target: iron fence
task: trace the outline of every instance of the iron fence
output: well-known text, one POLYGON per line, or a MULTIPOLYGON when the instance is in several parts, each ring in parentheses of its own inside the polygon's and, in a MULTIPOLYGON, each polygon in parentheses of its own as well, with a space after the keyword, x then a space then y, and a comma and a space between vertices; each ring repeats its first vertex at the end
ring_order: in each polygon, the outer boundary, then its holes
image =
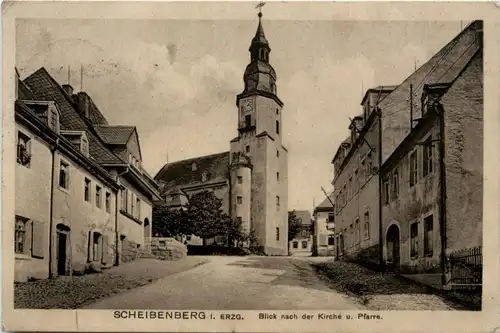
POLYGON ((462 285, 477 286, 482 285, 482 271, 483 267, 482 260, 482 247, 476 247, 457 251, 450 254, 450 266, 451 278, 450 283, 453 285, 462 285))

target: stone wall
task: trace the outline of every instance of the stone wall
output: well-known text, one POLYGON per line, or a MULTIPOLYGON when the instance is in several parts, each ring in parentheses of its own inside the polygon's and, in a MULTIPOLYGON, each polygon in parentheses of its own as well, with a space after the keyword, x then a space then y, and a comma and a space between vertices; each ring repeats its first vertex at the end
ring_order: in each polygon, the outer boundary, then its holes
POLYGON ((187 256, 187 246, 179 242, 173 238, 159 237, 153 237, 151 244, 151 252, 157 259, 164 260, 178 260, 183 258, 187 256))

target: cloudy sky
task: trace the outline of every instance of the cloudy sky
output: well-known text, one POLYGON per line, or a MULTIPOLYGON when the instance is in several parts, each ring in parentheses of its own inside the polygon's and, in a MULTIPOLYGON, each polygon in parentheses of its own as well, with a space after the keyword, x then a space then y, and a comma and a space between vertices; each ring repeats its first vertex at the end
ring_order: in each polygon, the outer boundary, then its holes
MULTIPOLYGON (((77 92, 81 90, 80 69, 84 65, 83 90, 89 93, 111 124, 137 125, 146 169, 153 175, 166 163, 167 157, 172 161, 229 150, 229 141, 236 136, 237 112, 234 99, 243 89, 242 75, 249 60, 248 48, 257 26, 256 18, 249 20, 18 20, 16 34, 16 64, 23 79, 42 65, 62 84, 67 83, 68 66, 71 70, 70 82, 77 92)), ((324 199, 321 187, 331 190, 332 168, 330 162, 338 145, 347 135, 348 118, 359 114, 362 90, 379 85, 398 84, 413 71, 415 64, 421 65, 460 31, 460 22, 285 21, 268 18, 264 15, 264 30, 272 48, 270 60, 278 75, 278 94, 285 104, 283 112, 283 141, 289 152, 289 209, 312 209, 314 199, 317 205, 324 199)))

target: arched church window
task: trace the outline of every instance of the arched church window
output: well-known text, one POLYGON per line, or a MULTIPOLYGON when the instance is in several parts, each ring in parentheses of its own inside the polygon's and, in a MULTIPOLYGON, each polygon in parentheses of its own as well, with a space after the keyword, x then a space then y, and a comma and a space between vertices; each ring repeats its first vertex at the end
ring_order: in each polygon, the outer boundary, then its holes
POLYGON ((195 162, 193 162, 192 165, 192 171, 196 171, 197 170, 197 166, 195 162))

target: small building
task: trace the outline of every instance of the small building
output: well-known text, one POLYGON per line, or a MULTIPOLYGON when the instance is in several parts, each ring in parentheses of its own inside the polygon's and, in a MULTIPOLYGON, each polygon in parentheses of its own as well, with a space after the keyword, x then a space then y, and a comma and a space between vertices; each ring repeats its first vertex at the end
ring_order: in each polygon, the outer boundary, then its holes
POLYGON ((301 223, 302 227, 300 231, 289 243, 289 254, 293 256, 311 256, 313 249, 313 232, 312 234, 313 223, 310 212, 305 210, 301 210, 297 211, 294 211, 297 218, 301 223))
MULTIPOLYGON (((476 20, 397 88, 381 106, 383 114, 395 113, 393 106, 405 100, 409 93, 414 94, 413 104, 406 114, 405 124, 411 125, 406 135, 393 149, 387 148, 388 154, 380 169, 382 180, 382 223, 383 259, 387 265, 403 272, 416 273, 449 272, 448 260, 458 251, 481 252, 472 250, 482 247, 483 127, 483 76, 482 23, 476 20)), ((442 281, 445 285, 455 283, 453 275, 449 274, 442 281)), ((394 123, 388 121, 387 136, 396 131, 394 123)), ((470 258, 478 262, 481 258, 470 258)))
POLYGON ((314 225, 313 236, 313 244, 317 256, 336 256, 335 241, 335 216, 334 211, 335 207, 331 203, 334 199, 331 194, 329 198, 325 198, 325 200, 315 207, 313 214, 314 225))

